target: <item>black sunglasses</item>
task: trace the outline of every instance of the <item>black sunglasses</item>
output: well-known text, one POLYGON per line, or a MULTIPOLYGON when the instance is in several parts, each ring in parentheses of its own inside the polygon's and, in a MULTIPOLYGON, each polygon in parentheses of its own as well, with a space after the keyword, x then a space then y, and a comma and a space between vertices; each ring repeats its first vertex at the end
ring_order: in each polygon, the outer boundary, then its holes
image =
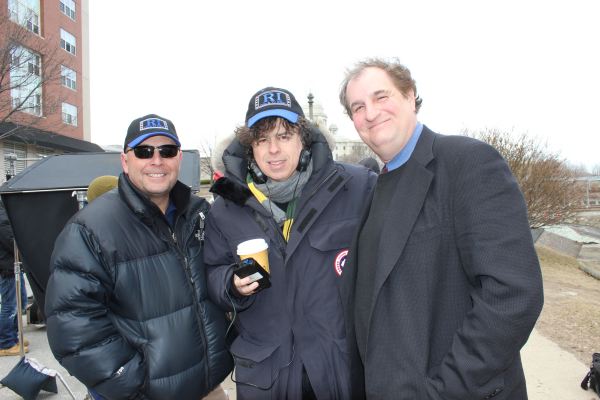
POLYGON ((157 149, 161 158, 172 158, 176 156, 179 151, 179 146, 172 144, 165 144, 167 145, 156 146, 158 147, 147 145, 141 145, 137 146, 132 149, 128 149, 127 151, 133 150, 136 157, 140 159, 148 159, 152 158, 154 154, 154 150, 157 149))

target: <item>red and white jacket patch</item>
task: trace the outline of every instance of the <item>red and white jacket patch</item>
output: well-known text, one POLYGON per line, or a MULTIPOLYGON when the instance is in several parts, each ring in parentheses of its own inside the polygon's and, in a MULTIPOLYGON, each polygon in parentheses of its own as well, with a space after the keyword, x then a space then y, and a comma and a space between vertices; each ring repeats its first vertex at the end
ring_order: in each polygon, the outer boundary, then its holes
POLYGON ((345 265, 347 254, 348 256, 348 250, 346 249, 337 254, 337 255, 334 262, 334 269, 338 276, 341 276, 345 265))

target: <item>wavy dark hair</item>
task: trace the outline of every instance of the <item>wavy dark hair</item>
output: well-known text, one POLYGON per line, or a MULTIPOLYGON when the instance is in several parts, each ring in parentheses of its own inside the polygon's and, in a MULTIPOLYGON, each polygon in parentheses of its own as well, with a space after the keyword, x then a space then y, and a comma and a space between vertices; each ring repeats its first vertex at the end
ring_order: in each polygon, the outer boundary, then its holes
POLYGON ((284 128, 288 131, 293 131, 300 134, 302 143, 304 148, 310 148, 312 141, 312 134, 309 121, 305 118, 301 116, 298 119, 297 123, 292 123, 281 117, 274 116, 262 119, 255 124, 250 129, 246 125, 238 126, 235 130, 235 136, 239 141, 243 147, 247 149, 249 157, 252 157, 252 143, 262 137, 275 128, 278 120, 280 120, 284 128))
POLYGON ((346 113, 352 118, 352 112, 348 103, 347 94, 347 87, 350 81, 358 76, 367 68, 378 68, 386 72, 392 81, 395 87, 405 96, 411 89, 415 96, 415 112, 418 113, 422 103, 422 98, 418 95, 415 80, 412 78, 410 70, 396 59, 392 61, 386 61, 380 58, 370 58, 358 62, 353 68, 348 70, 342 83, 339 96, 340 102, 345 109, 346 113))

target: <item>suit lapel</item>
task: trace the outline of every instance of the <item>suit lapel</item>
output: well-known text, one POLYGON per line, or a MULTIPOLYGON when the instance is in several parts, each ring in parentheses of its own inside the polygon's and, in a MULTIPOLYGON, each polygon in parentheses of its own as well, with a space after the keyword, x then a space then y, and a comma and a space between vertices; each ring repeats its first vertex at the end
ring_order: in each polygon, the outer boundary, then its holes
POLYGON ((400 177, 382 228, 381 240, 379 246, 379 253, 375 270, 375 277, 371 307, 371 315, 381 288, 401 256, 425 201, 434 174, 425 167, 432 158, 433 133, 424 127, 416 147, 409 161, 401 168, 405 169, 400 177))

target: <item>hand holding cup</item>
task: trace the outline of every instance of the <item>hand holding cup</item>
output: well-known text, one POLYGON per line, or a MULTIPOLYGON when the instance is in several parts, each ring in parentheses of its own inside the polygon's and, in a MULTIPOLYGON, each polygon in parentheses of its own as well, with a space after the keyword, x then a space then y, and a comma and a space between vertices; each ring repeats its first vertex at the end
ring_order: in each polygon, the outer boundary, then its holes
POLYGON ((268 244, 264 239, 259 238, 245 241, 237 245, 237 253, 241 260, 238 267, 234 272, 233 282, 237 290, 241 295, 248 296, 260 290, 271 286, 269 274, 268 244))

